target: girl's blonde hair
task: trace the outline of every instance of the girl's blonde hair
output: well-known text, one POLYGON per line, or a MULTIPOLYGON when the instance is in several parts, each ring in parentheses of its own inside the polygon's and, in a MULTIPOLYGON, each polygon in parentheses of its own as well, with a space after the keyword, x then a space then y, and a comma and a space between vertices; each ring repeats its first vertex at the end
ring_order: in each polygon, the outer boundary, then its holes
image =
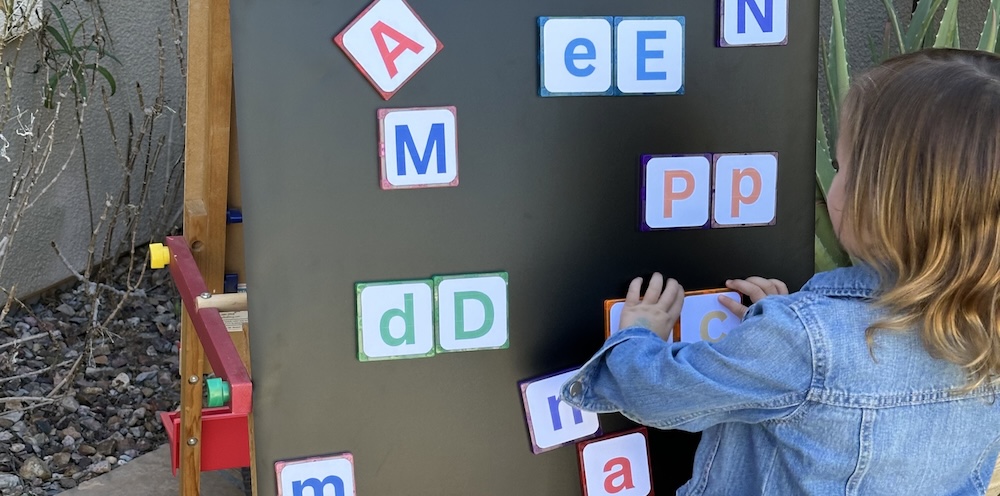
POLYGON ((871 347, 875 331, 918 329, 925 349, 933 356, 960 365, 968 375, 968 390, 993 382, 1000 374, 1000 316, 996 310, 1000 299, 1000 56, 982 52, 943 49, 922 51, 892 59, 857 79, 844 101, 840 137, 847 144, 849 169, 845 182, 844 220, 854 238, 852 255, 875 268, 882 277, 882 289, 876 302, 889 310, 890 317, 873 325, 866 333, 871 347))

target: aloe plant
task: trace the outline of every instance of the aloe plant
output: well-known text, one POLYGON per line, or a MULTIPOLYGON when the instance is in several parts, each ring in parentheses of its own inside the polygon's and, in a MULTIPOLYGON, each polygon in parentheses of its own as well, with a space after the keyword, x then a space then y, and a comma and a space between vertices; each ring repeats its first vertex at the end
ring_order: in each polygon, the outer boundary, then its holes
MULTIPOLYGON (((830 38, 821 42, 821 56, 828 93, 828 116, 825 122, 822 112, 818 112, 817 125, 816 166, 815 269, 821 271, 851 264, 851 259, 838 243, 826 207, 826 200, 830 184, 835 173, 832 165, 836 150, 831 144, 836 143, 840 114, 840 104, 850 85, 850 68, 847 61, 846 42, 846 17, 845 0, 832 0, 832 17, 830 38)), ((912 52, 931 47, 961 48, 958 23, 959 0, 918 0, 907 26, 903 26, 893 7, 891 0, 882 0, 888 17, 889 32, 900 54, 912 52), (944 12, 938 25, 936 33, 932 32, 934 21, 943 4, 944 12)), ((1000 0, 991 0, 976 50, 995 52, 1000 31, 1000 0)), ((872 50, 874 62, 879 62, 876 50, 872 50)), ((891 40, 883 40, 888 45, 891 40)))

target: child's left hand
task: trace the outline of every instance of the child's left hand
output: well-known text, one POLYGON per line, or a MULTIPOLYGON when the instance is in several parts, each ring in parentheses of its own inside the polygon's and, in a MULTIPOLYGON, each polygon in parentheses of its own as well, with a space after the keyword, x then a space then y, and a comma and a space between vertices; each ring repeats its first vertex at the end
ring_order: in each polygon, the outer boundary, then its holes
POLYGON ((640 292, 643 278, 635 278, 630 284, 620 319, 620 328, 624 329, 635 326, 643 327, 652 331, 666 341, 670 339, 675 325, 680 315, 684 297, 684 289, 675 279, 668 279, 665 289, 663 278, 660 273, 654 273, 644 296, 640 300, 640 292))

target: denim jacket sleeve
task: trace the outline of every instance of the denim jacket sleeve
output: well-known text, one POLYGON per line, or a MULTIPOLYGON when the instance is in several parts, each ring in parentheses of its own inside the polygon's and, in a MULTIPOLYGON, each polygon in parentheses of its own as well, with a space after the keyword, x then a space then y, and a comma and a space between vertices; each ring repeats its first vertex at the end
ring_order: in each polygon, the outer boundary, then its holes
POLYGON ((807 330, 784 298, 769 297, 753 305, 742 323, 719 343, 666 343, 648 329, 633 327, 614 334, 590 360, 562 387, 561 396, 564 401, 581 409, 600 413, 619 412, 636 422, 659 429, 678 429, 695 432, 723 422, 760 422, 790 415, 805 399, 813 378, 813 357, 807 330))

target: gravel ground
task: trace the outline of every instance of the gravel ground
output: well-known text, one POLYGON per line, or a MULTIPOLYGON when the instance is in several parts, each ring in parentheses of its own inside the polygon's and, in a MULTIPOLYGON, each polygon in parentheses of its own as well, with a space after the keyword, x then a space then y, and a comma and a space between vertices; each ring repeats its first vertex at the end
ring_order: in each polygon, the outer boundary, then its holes
MULTIPOLYGON (((177 409, 179 402, 179 373, 177 345, 179 338, 179 301, 168 271, 148 272, 140 288, 128 299, 107 329, 87 331, 94 312, 86 283, 45 294, 27 309, 13 310, 0 325, 0 495, 51 495, 107 472, 166 442, 166 435, 156 413, 177 409)), ((98 306, 97 318, 101 321, 118 302, 114 295, 98 306)))

